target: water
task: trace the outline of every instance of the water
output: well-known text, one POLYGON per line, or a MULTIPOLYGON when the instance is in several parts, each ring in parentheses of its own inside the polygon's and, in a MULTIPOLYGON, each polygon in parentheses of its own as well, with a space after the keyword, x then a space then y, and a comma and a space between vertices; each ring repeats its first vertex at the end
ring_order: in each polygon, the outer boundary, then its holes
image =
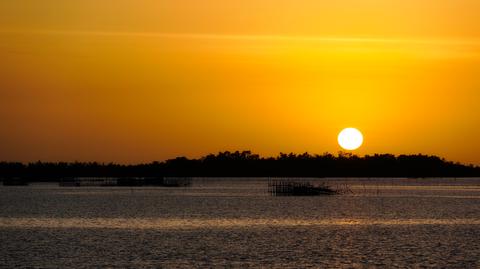
POLYGON ((54 184, 38 184, 27 187, 0 187, 0 267, 57 268, 190 268, 194 267, 235 268, 342 268, 409 267, 480 268, 480 179, 322 179, 333 186, 349 186, 354 194, 335 196, 307 197, 272 197, 267 195, 267 179, 195 179, 191 188, 58 187, 54 184))

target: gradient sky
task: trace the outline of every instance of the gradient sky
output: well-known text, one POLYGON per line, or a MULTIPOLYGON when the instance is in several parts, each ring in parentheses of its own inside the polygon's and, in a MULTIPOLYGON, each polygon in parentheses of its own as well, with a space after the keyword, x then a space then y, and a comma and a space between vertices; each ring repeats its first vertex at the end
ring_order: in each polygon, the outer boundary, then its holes
POLYGON ((366 141, 357 154, 388 153, 419 153, 439 155, 451 160, 480 165, 480 1, 476 0, 294 0, 1 0, 0 8, 0 161, 112 161, 125 163, 161 160, 181 155, 195 158, 211 152, 249 149, 263 155, 275 155, 280 152, 335 153, 340 150, 335 137, 343 127, 356 127, 363 132, 366 141))

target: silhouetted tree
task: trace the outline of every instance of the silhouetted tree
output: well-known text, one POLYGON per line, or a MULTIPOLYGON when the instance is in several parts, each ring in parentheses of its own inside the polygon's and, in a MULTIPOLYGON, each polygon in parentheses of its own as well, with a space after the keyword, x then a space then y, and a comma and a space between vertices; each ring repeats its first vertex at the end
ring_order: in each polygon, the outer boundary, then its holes
POLYGON ((262 157, 249 151, 238 151, 232 152, 226 151, 215 154, 210 154, 198 159, 189 159, 185 157, 179 157, 161 162, 154 162, 146 164, 127 165, 91 162, 86 163, 78 162, 69 163, 63 162, 37 162, 25 164, 16 162, 0 162, 0 178, 11 178, 16 177, 25 178, 31 181, 54 181, 66 177, 150 177, 173 176, 195 176, 218 177, 222 176, 235 177, 264 177, 268 176, 277 177, 469 177, 480 176, 480 167, 450 162, 438 157, 419 154, 415 155, 406 155, 378 154, 361 157, 348 153, 340 152, 337 156, 327 153, 320 155, 285 153, 281 153, 276 157, 262 157))

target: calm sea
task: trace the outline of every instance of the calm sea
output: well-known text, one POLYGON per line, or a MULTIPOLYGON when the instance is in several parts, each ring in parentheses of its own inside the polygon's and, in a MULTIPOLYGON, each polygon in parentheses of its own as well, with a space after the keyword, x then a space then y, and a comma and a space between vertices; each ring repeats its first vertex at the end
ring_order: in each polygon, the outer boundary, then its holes
POLYGON ((353 193, 336 196, 296 197, 271 197, 267 191, 267 179, 223 179, 199 178, 188 188, 60 187, 54 184, 38 184, 25 187, 0 187, 0 268, 193 268, 385 268, 424 267, 447 268, 480 268, 480 179, 319 179, 310 181, 325 182, 334 187, 350 188, 353 193))

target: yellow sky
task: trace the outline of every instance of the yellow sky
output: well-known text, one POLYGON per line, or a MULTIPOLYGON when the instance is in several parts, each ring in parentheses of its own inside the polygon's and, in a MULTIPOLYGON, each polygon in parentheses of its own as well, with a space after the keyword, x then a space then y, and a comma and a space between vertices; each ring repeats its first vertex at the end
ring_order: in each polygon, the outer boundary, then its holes
POLYGON ((197 157, 214 151, 250 149, 263 155, 275 155, 279 152, 335 153, 340 150, 335 138, 343 127, 356 127, 364 133, 365 143, 357 154, 385 153, 416 153, 435 154, 457 161, 480 164, 480 18, 480 0, 352 0, 330 1, 308 0, 240 0, 236 1, 214 0, 81 0, 15 0, 0 1, 0 160, 34 161, 40 160, 140 162, 165 159, 181 155, 197 157))

